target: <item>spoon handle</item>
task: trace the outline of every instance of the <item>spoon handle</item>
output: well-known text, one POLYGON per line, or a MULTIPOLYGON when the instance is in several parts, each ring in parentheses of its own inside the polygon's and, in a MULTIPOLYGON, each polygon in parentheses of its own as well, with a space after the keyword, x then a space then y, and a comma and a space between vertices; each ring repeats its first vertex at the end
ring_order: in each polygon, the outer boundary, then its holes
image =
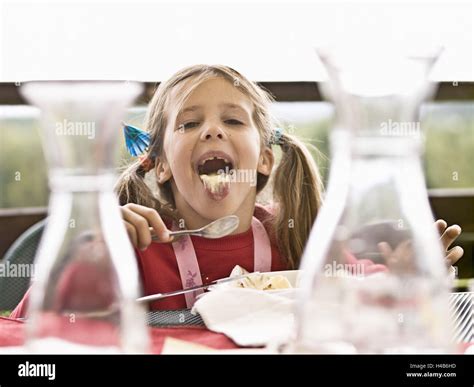
MULTIPOLYGON (((179 230, 177 231, 170 231, 169 234, 172 237, 177 237, 187 235, 202 236, 202 234, 200 230, 179 230)), ((154 234, 152 234, 152 240, 154 241, 158 241, 158 237, 154 234)), ((151 228, 150 232, 152 230, 151 228)))
POLYGON ((203 233, 199 230, 180 230, 176 231, 172 231, 168 234, 171 236, 179 236, 188 235, 201 236, 202 234, 203 233))

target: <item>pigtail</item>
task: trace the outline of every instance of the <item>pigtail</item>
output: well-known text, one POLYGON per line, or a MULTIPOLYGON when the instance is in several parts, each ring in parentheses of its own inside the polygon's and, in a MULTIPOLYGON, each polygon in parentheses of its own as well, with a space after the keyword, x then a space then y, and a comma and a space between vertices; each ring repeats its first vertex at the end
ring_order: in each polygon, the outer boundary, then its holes
POLYGON ((153 161, 150 159, 145 159, 146 163, 142 158, 134 162, 123 171, 114 189, 119 199, 119 204, 124 205, 129 203, 133 203, 154 209, 161 215, 173 219, 177 218, 175 212, 170 205, 163 203, 155 196, 145 180, 145 175, 149 170, 150 168, 148 164, 153 161))
POLYGON ((136 160, 123 171, 115 187, 115 191, 118 196, 120 205, 124 205, 128 203, 134 203, 153 208, 157 207, 150 189, 146 184, 144 180, 145 171, 144 171, 140 160, 136 160))
POLYGON ((273 196, 279 208, 274 220, 276 237, 281 254, 287 258, 289 268, 294 269, 298 268, 303 251, 319 209, 322 203, 322 182, 314 159, 304 144, 295 137, 281 132, 279 140, 282 151, 282 158, 275 172, 273 187, 273 196))

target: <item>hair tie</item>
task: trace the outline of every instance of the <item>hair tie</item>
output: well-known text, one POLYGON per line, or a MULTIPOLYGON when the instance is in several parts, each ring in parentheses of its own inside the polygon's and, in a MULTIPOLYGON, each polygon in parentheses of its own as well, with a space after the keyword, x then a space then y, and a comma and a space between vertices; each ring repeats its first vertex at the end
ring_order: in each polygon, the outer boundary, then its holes
POLYGON ((139 157, 141 168, 145 173, 146 173, 153 169, 155 163, 153 159, 148 156, 150 155, 141 155, 139 157))
POLYGON ((273 132, 269 144, 272 145, 283 145, 282 136, 283 133, 282 128, 278 127, 276 127, 273 132))

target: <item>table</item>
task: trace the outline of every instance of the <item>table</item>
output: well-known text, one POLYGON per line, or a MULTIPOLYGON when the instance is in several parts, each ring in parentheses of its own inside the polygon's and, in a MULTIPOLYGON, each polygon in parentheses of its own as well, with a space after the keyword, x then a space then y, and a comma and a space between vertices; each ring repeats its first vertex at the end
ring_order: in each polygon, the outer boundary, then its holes
MULTIPOLYGON (((192 315, 189 310, 178 310, 174 311, 163 311, 147 312, 147 323, 149 327, 152 347, 152 353, 158 354, 162 352, 165 339, 169 337, 209 347, 215 349, 234 349, 239 348, 233 341, 223 334, 212 332, 206 328, 200 316, 192 315)), ((456 322, 453 333, 455 342, 460 346, 460 354, 474 343, 474 315, 473 307, 474 293, 466 292, 462 293, 450 293, 450 309, 456 322)), ((13 346, 21 346, 24 342, 24 331, 25 325, 24 321, 0 316, 0 347, 13 346)), ((91 334, 95 334, 98 340, 102 340, 102 333, 107 333, 98 327, 91 329, 91 334)))
MULTIPOLYGON (((228 338, 222 334, 212 332, 202 326, 195 325, 186 326, 181 326, 172 327, 149 327, 152 345, 152 353, 158 354, 161 353, 165 339, 169 337, 191 342, 217 349, 232 349, 239 348, 228 338)), ((20 346, 24 344, 25 334, 25 322, 21 320, 12 319, 5 317, 0 317, 0 347, 15 346, 20 346)))

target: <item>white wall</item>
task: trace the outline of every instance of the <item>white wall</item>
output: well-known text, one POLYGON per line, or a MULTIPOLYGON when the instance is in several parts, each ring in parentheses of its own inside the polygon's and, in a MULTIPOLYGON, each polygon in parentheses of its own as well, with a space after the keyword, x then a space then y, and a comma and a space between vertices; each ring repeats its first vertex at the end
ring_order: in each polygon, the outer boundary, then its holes
POLYGON ((387 43, 420 41, 445 45, 445 52, 433 75, 436 80, 474 81, 473 36, 473 2, 434 4, 424 1, 417 5, 404 1, 395 5, 378 2, 367 3, 334 1, 328 4, 259 1, 191 3, 135 2, 90 1, 77 3, 39 1, 30 3, 18 1, 3 1, 0 10, 0 81, 22 81, 34 79, 123 79, 147 81, 163 80, 181 67, 196 63, 221 63, 230 65, 254 80, 267 81, 321 80, 323 75, 313 49, 314 45, 329 40, 347 40, 354 42, 377 39, 387 43))

